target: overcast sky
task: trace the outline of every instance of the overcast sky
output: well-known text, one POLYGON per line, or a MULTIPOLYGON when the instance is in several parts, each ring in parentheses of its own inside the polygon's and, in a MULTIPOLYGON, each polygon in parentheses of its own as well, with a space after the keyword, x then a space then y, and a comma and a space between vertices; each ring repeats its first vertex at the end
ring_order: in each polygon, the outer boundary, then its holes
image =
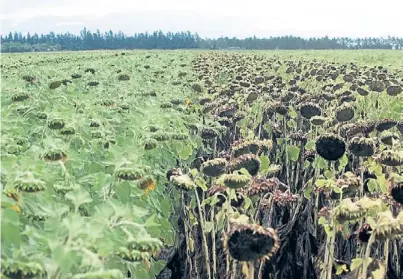
POLYGON ((361 37, 372 36, 396 36, 403 37, 403 0, 248 0, 244 1, 232 0, 147 0, 143 1, 135 0, 1 0, 0 12, 1 28, 1 35, 15 30, 25 33, 46 33, 50 31, 78 33, 84 26, 93 31, 99 29, 103 31, 110 30, 117 31, 121 30, 128 34, 148 31, 161 30, 165 32, 189 30, 198 33, 203 37, 236 36, 241 38, 255 35, 259 37, 267 37, 281 35, 296 35, 306 37, 327 35, 332 37, 337 36, 361 37))

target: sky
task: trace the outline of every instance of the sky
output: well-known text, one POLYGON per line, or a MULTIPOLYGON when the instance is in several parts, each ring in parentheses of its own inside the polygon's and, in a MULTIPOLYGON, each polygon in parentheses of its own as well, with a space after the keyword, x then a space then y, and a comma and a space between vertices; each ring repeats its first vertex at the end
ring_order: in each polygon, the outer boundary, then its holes
POLYGON ((116 31, 120 30, 129 35, 138 32, 161 30, 165 32, 187 31, 196 32, 202 37, 218 37, 223 36, 244 38, 252 36, 263 37, 290 35, 306 37, 315 37, 328 35, 330 37, 379 37, 394 36, 403 37, 403 22, 402 18, 403 0, 275 0, 248 0, 244 1, 232 0, 147 0, 143 1, 135 0, 2 0, 0 6, 0 30, 3 35, 11 31, 26 33, 70 32, 78 34, 84 27, 94 32, 98 28, 101 32, 109 30, 116 31))

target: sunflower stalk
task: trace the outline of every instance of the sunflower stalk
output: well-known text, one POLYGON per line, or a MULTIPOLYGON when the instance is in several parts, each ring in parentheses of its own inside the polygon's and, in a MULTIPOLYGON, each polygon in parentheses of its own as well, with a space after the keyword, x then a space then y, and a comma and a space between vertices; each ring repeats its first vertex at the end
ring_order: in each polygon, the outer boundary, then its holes
POLYGON ((368 268, 369 264, 369 260, 371 252, 371 248, 375 241, 376 234, 376 230, 373 230, 366 247, 364 259, 363 263, 363 267, 361 277, 361 279, 367 279, 368 268))
POLYGON ((199 213, 200 224, 202 233, 202 243, 205 256, 205 261, 207 273, 208 278, 211 279, 211 271, 209 255, 209 250, 207 245, 207 241, 205 227, 205 222, 204 215, 202 210, 200 201, 199 196, 197 192, 197 189, 195 189, 194 192, 196 200, 199 213))

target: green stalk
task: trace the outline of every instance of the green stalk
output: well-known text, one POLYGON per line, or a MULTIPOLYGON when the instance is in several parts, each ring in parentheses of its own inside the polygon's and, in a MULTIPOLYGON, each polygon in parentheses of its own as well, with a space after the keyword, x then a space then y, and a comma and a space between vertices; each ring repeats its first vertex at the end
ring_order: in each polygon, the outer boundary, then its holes
POLYGON ((213 270, 213 278, 216 278, 217 276, 217 269, 216 250, 216 244, 215 233, 216 235, 215 228, 215 224, 214 220, 215 216, 215 209, 213 208, 211 208, 210 214, 210 220, 213 225, 212 228, 211 236, 212 240, 212 252, 213 270))
POLYGON ((211 279, 211 270, 210 265, 209 252, 207 244, 207 241, 205 233, 205 221, 204 216, 202 211, 199 197, 196 188, 195 191, 195 195, 199 212, 200 220, 200 224, 202 232, 202 240, 203 248, 205 256, 205 262, 207 271, 207 275, 209 279, 211 279))
POLYGON ((363 264, 363 268, 362 272, 361 279, 366 279, 367 277, 368 267, 369 263, 368 263, 370 256, 371 251, 371 247, 375 241, 376 231, 377 230, 374 230, 371 235, 367 244, 363 264))

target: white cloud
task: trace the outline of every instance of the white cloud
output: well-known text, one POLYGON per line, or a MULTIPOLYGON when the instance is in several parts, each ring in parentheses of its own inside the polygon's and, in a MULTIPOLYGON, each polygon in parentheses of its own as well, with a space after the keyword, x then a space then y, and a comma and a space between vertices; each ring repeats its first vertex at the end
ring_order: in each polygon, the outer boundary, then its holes
MULTIPOLYGON (((36 0, 37 6, 25 7, 22 2, 31 0, 19 0, 20 6, 14 3, 10 12, 0 14, 0 20, 9 22, 9 26, 17 27, 24 22, 40 17, 60 17, 62 21, 57 25, 66 27, 70 25, 63 22, 75 21, 74 17, 86 17, 86 22, 81 22, 85 24, 94 19, 106 18, 113 13, 124 13, 127 18, 127 28, 130 33, 130 13, 135 14, 143 12, 151 15, 155 12, 156 22, 159 14, 163 13, 181 15, 197 12, 204 20, 200 23, 194 22, 186 16, 169 18, 168 22, 161 24, 160 28, 177 24, 174 22, 180 22, 183 30, 195 28, 194 32, 211 29, 210 34, 217 34, 216 29, 221 31, 221 26, 227 28, 222 32, 239 36, 266 36, 291 34, 305 36, 385 36, 389 35, 403 36, 403 31, 400 14, 403 9, 403 1, 399 0, 348 0, 329 1, 317 0, 285 0, 281 1, 259 0, 242 1, 238 0, 206 0, 202 1, 188 0, 150 0, 144 1, 136 0, 52 0, 36 0)), ((111 29, 116 29, 115 22, 106 22, 111 29)), ((147 29, 147 21, 140 27, 147 29)), ((153 17, 147 20, 152 21, 153 17)))

